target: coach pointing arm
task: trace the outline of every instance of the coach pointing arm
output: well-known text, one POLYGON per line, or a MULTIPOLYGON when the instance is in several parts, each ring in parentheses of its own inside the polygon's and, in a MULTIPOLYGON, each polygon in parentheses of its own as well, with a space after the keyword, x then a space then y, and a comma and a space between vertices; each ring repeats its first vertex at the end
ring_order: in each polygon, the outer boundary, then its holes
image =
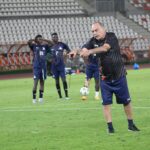
POLYGON ((90 55, 99 53, 103 52, 107 52, 110 48, 110 45, 108 44, 104 44, 103 46, 91 49, 88 50, 87 48, 83 48, 80 53, 80 56, 83 57, 88 57, 90 55))

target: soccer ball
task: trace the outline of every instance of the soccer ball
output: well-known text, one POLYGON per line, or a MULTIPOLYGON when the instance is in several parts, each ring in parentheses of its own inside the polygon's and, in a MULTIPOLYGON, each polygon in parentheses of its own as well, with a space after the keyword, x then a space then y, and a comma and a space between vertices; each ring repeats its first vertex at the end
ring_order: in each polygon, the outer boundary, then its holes
POLYGON ((81 95, 84 96, 88 95, 89 93, 89 91, 87 87, 82 87, 80 90, 81 95))

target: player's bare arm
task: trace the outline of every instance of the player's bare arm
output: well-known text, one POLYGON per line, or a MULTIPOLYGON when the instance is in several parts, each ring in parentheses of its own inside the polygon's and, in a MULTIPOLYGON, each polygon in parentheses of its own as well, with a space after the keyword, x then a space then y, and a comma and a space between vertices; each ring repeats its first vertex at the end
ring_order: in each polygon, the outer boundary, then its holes
POLYGON ((35 44, 35 39, 31 39, 26 43, 29 45, 33 44, 34 42, 35 44))
POLYGON ((48 45, 52 46, 54 43, 50 40, 46 39, 42 39, 44 43, 45 42, 49 44, 48 45))
POLYGON ((14 43, 16 44, 28 44, 29 41, 32 42, 30 40, 28 41, 18 41, 14 43))

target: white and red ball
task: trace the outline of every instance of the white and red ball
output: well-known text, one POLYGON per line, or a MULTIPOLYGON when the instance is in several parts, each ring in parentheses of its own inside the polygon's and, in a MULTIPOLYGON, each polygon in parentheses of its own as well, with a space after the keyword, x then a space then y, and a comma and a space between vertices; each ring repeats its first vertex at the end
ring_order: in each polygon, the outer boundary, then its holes
POLYGON ((89 94, 89 89, 86 87, 82 87, 80 90, 80 94, 83 96, 85 96, 89 94))

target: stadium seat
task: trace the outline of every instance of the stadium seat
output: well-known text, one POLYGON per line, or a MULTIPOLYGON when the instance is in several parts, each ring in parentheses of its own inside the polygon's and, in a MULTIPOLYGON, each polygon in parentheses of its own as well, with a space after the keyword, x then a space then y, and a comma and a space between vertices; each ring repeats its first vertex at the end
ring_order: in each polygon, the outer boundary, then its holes
POLYGON ((144 10, 150 11, 150 1, 148 0, 129 0, 129 1, 134 7, 138 8, 142 8, 144 10))
POLYGON ((141 14, 143 15, 140 14, 138 15, 129 15, 130 20, 131 19, 137 23, 142 26, 149 31, 150 31, 150 15, 148 14, 144 15, 146 14, 141 14))
MULTIPOLYGON (((18 19, 10 19, 2 20, 2 22, 1 26, 3 33, 2 31, 1 37, 3 37, 0 44, 12 43, 15 42, 23 40, 28 40, 35 37, 36 34, 40 34, 44 35, 45 38, 51 39, 51 33, 54 32, 58 32, 61 40, 66 42, 67 41, 70 47, 73 48, 79 47, 87 40, 88 40, 91 35, 90 29, 92 21, 93 22, 99 20, 105 25, 107 30, 110 31, 115 32, 115 33, 119 39, 130 38, 136 38, 141 36, 131 29, 126 25, 119 21, 115 18, 112 16, 106 16, 100 17, 102 16, 97 16, 95 17, 77 17, 57 18, 39 18, 41 19, 36 18, 24 19, 26 18, 18 19)), ((135 46, 137 42, 141 45, 134 48, 145 50, 148 46, 148 42, 144 40, 142 41, 135 41, 135 46), (142 45, 147 45, 145 46, 142 45)), ((135 18, 135 16, 131 16, 131 18, 135 18)))
POLYGON ((73 0, 69 0, 57 1, 51 0, 47 1, 41 0, 28 0, 30 1, 24 0, 4 0, 6 1, 2 1, 0 7, 1 11, 0 15, 3 16, 20 16, 37 15, 61 15, 59 14, 67 15, 71 15, 84 14, 83 9, 78 3, 73 0))

